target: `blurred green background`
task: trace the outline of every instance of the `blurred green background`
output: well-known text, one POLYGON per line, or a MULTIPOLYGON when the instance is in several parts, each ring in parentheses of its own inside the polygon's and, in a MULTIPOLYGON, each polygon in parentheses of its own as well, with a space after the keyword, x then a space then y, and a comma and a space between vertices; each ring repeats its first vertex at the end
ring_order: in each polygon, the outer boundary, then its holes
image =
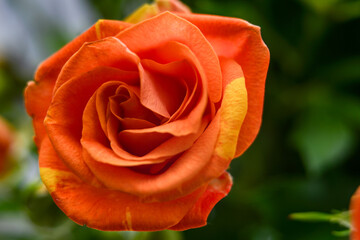
POLYGON ((334 230, 344 230, 339 226, 326 223, 307 223, 290 220, 288 216, 293 212, 347 210, 351 196, 360 182, 360 144, 360 0, 183 0, 196 12, 243 18, 256 25, 261 26, 263 38, 270 50, 271 58, 267 80, 262 128, 255 142, 243 156, 233 161, 229 170, 234 178, 234 186, 228 197, 222 200, 211 213, 206 227, 182 232, 135 233, 101 232, 76 225, 65 217, 41 186, 37 166, 37 154, 32 139, 31 119, 25 113, 22 94, 27 81, 32 79, 36 66, 48 56, 94 23, 99 18, 122 19, 143 3, 143 0, 31 0, 0 0, 0 115, 9 121, 16 132, 12 171, 0 181, 0 240, 55 239, 183 240, 202 239, 213 240, 224 239, 255 240, 314 240, 349 239, 345 237, 336 237, 330 233, 334 230))

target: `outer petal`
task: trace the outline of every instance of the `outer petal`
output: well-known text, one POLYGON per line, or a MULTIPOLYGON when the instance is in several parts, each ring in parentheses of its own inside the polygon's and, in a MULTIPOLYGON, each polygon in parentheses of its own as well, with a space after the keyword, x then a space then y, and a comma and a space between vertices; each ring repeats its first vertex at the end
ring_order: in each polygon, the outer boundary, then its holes
POLYGON ((231 160, 235 157, 236 151, 236 144, 238 140, 240 131, 241 128, 247 115, 248 103, 248 94, 245 85, 245 81, 241 67, 232 59, 221 58, 221 66, 223 71, 225 90, 220 110, 221 122, 220 131, 217 144, 215 149, 215 153, 222 158, 231 160))
POLYGON ((235 154, 235 145, 237 141, 239 132, 246 114, 247 108, 247 92, 245 86, 245 82, 241 68, 236 62, 230 59, 222 58, 220 60, 222 69, 225 89, 221 106, 212 122, 210 126, 215 123, 219 125, 218 135, 216 143, 214 147, 215 150, 204 168, 198 169, 197 177, 188 182, 184 181, 182 185, 184 189, 188 189, 192 186, 200 185, 209 180, 218 178, 228 167, 235 154))
POLYGON ((62 71, 65 83, 58 89, 54 95, 53 100, 47 112, 45 123, 48 134, 51 140, 62 159, 66 162, 67 166, 84 179, 91 179, 91 174, 81 157, 82 152, 80 142, 82 127, 82 114, 87 102, 95 91, 104 83, 111 80, 120 81, 125 81, 129 83, 133 83, 137 81, 137 73, 125 71, 107 66, 116 66, 123 63, 137 65, 132 61, 137 61, 136 56, 128 51, 118 39, 110 37, 100 41, 85 44, 68 62, 62 71), (92 64, 93 69, 88 69, 80 64, 85 62, 86 58, 95 58, 92 64), (70 71, 76 73, 77 77, 74 77, 69 80, 65 80, 70 71), (105 58, 112 53, 112 59, 105 58), (79 61, 72 61, 75 59, 79 61))
POLYGON ((194 228, 201 227, 206 225, 208 216, 215 205, 218 202, 228 194, 231 189, 232 183, 232 178, 230 174, 225 171, 220 177, 212 180, 208 185, 205 191, 201 197, 200 197, 196 203, 182 220, 176 225, 170 228, 174 230, 182 231, 190 228, 194 228))
POLYGON ((351 200, 350 208, 351 212, 351 220, 353 228, 353 230, 351 234, 351 240, 360 240, 360 186, 352 197, 351 200))
POLYGON ((28 113, 33 119, 33 123, 35 131, 35 143, 39 148, 42 140, 46 133, 43 123, 46 113, 51 101, 53 89, 57 78, 64 64, 85 42, 89 42, 97 40, 103 37, 112 36, 131 25, 120 21, 104 20, 99 20, 95 25, 69 43, 46 60, 39 66, 35 75, 35 81, 28 82, 28 86, 25 90, 25 105, 28 113))
POLYGON ((92 175, 83 161, 82 156, 82 151, 80 143, 82 127, 82 118, 83 111, 87 102, 94 92, 104 83, 110 81, 123 80, 127 78, 131 81, 134 74, 133 72, 128 72, 113 68, 105 67, 98 67, 87 73, 69 81, 60 88, 55 95, 52 103, 48 111, 45 123, 48 134, 58 153, 70 169, 76 174, 84 179, 92 180, 92 175))
POLYGON ((35 75, 35 81, 41 82, 42 81, 47 81, 52 82, 56 80, 62 68, 65 63, 74 53, 78 51, 81 46, 86 42, 90 42, 102 39, 103 38, 116 35, 123 30, 132 25, 121 21, 107 20, 100 20, 81 35, 77 37, 58 51, 43 62, 39 66, 35 75))
POLYGON ((248 94, 248 111, 246 116, 240 133, 235 156, 241 155, 251 144, 254 140, 259 130, 261 123, 263 104, 265 80, 269 63, 269 50, 261 39, 260 28, 250 24, 243 20, 232 18, 206 15, 192 14, 178 14, 198 27, 214 48, 219 57, 221 56, 233 59, 242 67, 246 81, 246 87, 248 94))
POLYGON ((217 103, 221 98, 221 88, 222 78, 219 66, 219 61, 213 49, 198 28, 189 22, 169 12, 165 12, 156 16, 156 17, 146 20, 129 28, 118 35, 117 36, 130 50, 138 54, 142 51, 156 48, 168 42, 173 41, 182 43, 191 49, 191 50, 199 60, 204 69, 207 78, 210 100, 217 103))
POLYGON ((45 137, 40 153, 40 174, 42 179, 52 196, 55 202, 65 214, 78 224, 101 230, 109 230, 116 231, 123 230, 146 231, 154 231, 167 229, 177 224, 194 205, 206 188, 206 185, 200 188, 188 195, 172 201, 157 203, 143 203, 136 197, 122 192, 100 188, 96 188, 83 182, 67 168, 57 156, 49 140, 45 137))
POLYGON ((120 41, 114 37, 109 37, 98 41, 94 42, 85 43, 66 63, 63 67, 56 81, 54 92, 55 93, 59 87, 69 80, 87 72, 92 70, 92 69, 100 66, 104 66, 118 68, 127 71, 137 71, 137 66, 139 59, 134 53, 130 52, 128 48, 120 41))

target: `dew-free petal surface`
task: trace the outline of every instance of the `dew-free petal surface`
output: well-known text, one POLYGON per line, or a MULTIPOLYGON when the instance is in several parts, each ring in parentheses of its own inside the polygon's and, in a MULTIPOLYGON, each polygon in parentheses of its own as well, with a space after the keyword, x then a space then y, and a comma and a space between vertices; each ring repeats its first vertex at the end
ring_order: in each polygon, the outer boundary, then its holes
POLYGON ((220 112, 221 124, 218 140, 215 150, 216 154, 225 159, 231 160, 235 157, 237 144, 241 128, 247 113, 248 105, 248 96, 243 72, 239 64, 233 60, 221 57, 220 59, 224 82, 224 92, 222 102, 219 111, 220 112))
POLYGON ((248 108, 246 116, 240 132, 236 152, 236 156, 241 155, 251 144, 254 140, 260 128, 263 108, 263 104, 265 83, 269 62, 269 51, 262 39, 260 33, 260 28, 240 19, 210 15, 192 14, 180 14, 178 15, 186 19, 198 27, 214 48, 218 56, 233 59, 240 65, 243 71, 246 82, 246 87, 248 94, 248 108))
POLYGON ((33 124, 35 132, 35 143, 39 148, 46 133, 43 123, 46 113, 51 101, 53 89, 57 78, 64 64, 84 43, 94 41, 99 39, 98 36, 100 32, 103 37, 115 35, 132 24, 119 21, 107 20, 99 20, 98 22, 82 34, 73 40, 40 64, 35 75, 35 80, 28 83, 28 86, 25 90, 25 106, 28 113, 33 119, 33 124))
MULTIPOLYGON (((190 76, 192 72, 187 72, 186 75, 190 75, 186 78, 188 87, 195 89, 192 92, 188 102, 184 108, 185 112, 182 117, 174 121, 163 124, 150 129, 144 129, 140 132, 149 132, 170 133, 175 136, 184 136, 198 132, 201 125, 201 120, 206 108, 208 101, 206 77, 204 70, 196 57, 186 45, 176 42, 171 41, 151 51, 141 52, 140 57, 147 59, 152 59, 157 62, 162 60, 160 63, 166 64, 166 66, 171 66, 167 63, 173 63, 177 61, 186 61, 194 68, 194 76, 190 76)), ((136 133, 136 130, 132 131, 136 133)))
POLYGON ((209 43, 198 28, 189 22, 169 12, 165 12, 150 19, 144 21, 127 29, 116 36, 132 51, 136 53, 158 47, 170 41, 182 43, 189 47, 196 56, 204 69, 206 76, 209 90, 208 91, 210 98, 213 102, 218 102, 221 97, 221 87, 222 89, 221 72, 218 57, 209 43))
MULTIPOLYGON (((83 129, 81 142, 83 148, 87 153, 84 159, 98 177, 100 179, 104 178, 108 179, 110 175, 106 171, 104 172, 94 165, 97 163, 91 163, 95 161, 116 166, 133 166, 153 164, 161 162, 188 149, 201 134, 208 123, 208 119, 203 119, 202 127, 197 134, 192 134, 180 137, 173 137, 158 146, 151 152, 143 156, 136 156, 124 150, 119 142, 117 142, 117 131, 109 131, 107 137, 101 129, 100 122, 98 119, 98 115, 96 111, 95 98, 94 94, 88 102, 84 111, 83 124, 83 129)), ((108 120, 108 129, 118 129, 121 123, 114 116, 110 116, 108 120)), ((118 181, 110 181, 112 186, 116 185, 118 181)), ((121 173, 116 175, 121 177, 121 173)), ((121 186, 124 182, 120 181, 121 186)))
POLYGON ((153 175, 143 174, 124 167, 116 167, 114 163, 108 164, 103 163, 89 159, 87 163, 94 174, 106 185, 112 188, 120 190, 141 197, 143 201, 160 201, 171 200, 182 196, 188 194, 207 182, 212 178, 220 176, 224 172, 230 161, 218 161, 222 163, 213 167, 207 164, 212 161, 212 157, 219 129, 219 119, 212 122, 204 132, 191 147, 179 157, 176 160, 166 171, 158 175, 153 175), (199 174, 205 171, 204 169, 208 169, 205 173, 209 175, 199 174))
POLYGON ((175 230, 180 231, 186 230, 190 228, 196 228, 201 227, 206 225, 208 216, 215 205, 217 203, 228 194, 231 189, 232 183, 232 176, 226 172, 218 178, 211 180, 208 185, 205 191, 196 203, 180 222, 176 226, 171 227, 171 230, 175 230))
POLYGON ((168 75, 161 74, 161 72, 156 71, 150 66, 156 63, 147 62, 145 66, 143 61, 142 70, 140 74, 141 78, 141 100, 142 104, 150 109, 155 112, 167 118, 169 118, 178 110, 186 95, 186 89, 182 82, 176 77, 172 77, 168 75))
POLYGON ((47 132, 58 153, 70 169, 74 171, 79 176, 89 180, 93 179, 92 175, 88 168, 84 163, 81 156, 82 152, 80 142, 82 130, 82 125, 83 111, 87 102, 94 92, 105 82, 115 80, 120 81, 125 79, 134 77, 132 72, 128 72, 108 67, 99 67, 67 82, 58 89, 49 108, 45 122, 47 132))
POLYGON ((25 105, 27 113, 32 117, 33 125, 35 134, 34 141, 37 147, 40 148, 42 140, 46 137, 47 133, 44 124, 44 119, 52 98, 52 94, 55 83, 55 81, 29 81, 24 93, 25 105))
POLYGON ((128 71, 137 71, 137 65, 139 60, 137 56, 133 53, 120 41, 114 37, 109 37, 98 41, 86 43, 68 60, 62 69, 60 73, 56 82, 54 92, 56 92, 59 87, 72 78, 76 77, 89 71, 96 67, 103 66, 117 68, 128 71))
POLYGON ((101 230, 124 231, 132 230, 137 231, 153 231, 167 229, 176 224, 183 218, 201 196, 205 190, 206 186, 200 188, 190 194, 172 201, 155 203, 145 203, 140 201, 138 197, 117 191, 92 186, 85 183, 68 169, 59 158, 48 139, 45 139, 44 143, 41 148, 39 161, 41 178, 58 206, 65 214, 78 224, 101 230))

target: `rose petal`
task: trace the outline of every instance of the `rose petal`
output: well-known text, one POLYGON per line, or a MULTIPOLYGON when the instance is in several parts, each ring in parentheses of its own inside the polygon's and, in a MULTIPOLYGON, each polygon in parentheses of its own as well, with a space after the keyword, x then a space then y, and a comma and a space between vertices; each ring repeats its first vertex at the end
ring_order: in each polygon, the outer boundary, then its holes
POLYGON ((133 118, 126 118, 120 120, 121 126, 124 129, 141 129, 155 127, 156 125, 149 121, 141 119, 133 118))
MULTIPOLYGON (((196 89, 198 84, 197 79, 197 74, 192 65, 185 60, 178 61, 174 61, 166 64, 162 64, 149 59, 145 59, 140 62, 144 68, 156 73, 169 77, 169 79, 175 79, 177 87, 174 89, 174 93, 170 95, 168 99, 164 99, 164 101, 173 100, 173 98, 178 99, 178 104, 175 103, 175 105, 179 105, 176 111, 172 114, 168 120, 168 122, 172 121, 180 117, 189 106, 193 102, 196 89), (179 91, 175 89, 181 89, 179 91), (181 104, 179 104, 181 100, 181 104)), ((169 81, 169 83, 173 83, 175 81, 169 81)))
MULTIPOLYGON (((138 130, 134 130, 131 132, 147 132, 170 133, 175 136, 184 136, 198 132, 201 125, 202 116, 206 110, 206 106, 208 103, 208 98, 206 85, 203 81, 206 77, 203 69, 196 57, 186 45, 175 42, 169 42, 151 51, 145 52, 140 55, 141 58, 158 60, 162 59, 161 63, 164 64, 173 63, 177 61, 187 61, 198 73, 195 72, 193 77, 186 78, 188 86, 194 89, 189 99, 188 103, 185 104, 182 116, 175 121, 160 125, 153 128, 138 130)), ((191 74, 189 71, 186 75, 191 74)))
MULTIPOLYGON (((128 80, 124 78, 123 81, 110 81, 103 84, 96 90, 96 94, 95 98, 96 104, 96 110, 98 114, 97 113, 100 123, 101 127, 106 136, 108 136, 108 120, 111 114, 113 114, 116 118, 118 113, 119 112, 115 112, 115 106, 111 107, 112 103, 112 97, 116 95, 119 88, 123 87, 131 89, 132 92, 137 92, 139 91, 137 86, 130 86, 126 84, 126 80, 128 80)), ((138 73, 134 74, 135 77, 138 73)))
POLYGON ((66 63, 62 69, 57 80, 55 85, 54 92, 56 92, 59 87, 69 80, 87 72, 94 68, 100 66, 104 66, 116 68, 121 69, 127 71, 137 71, 137 65, 139 60, 137 56, 133 53, 120 41, 116 38, 112 37, 109 37, 95 42, 85 43, 66 63))
POLYGON ((153 231, 167 229, 179 222, 192 207, 206 189, 206 185, 200 188, 188 195, 172 201, 157 203, 142 203, 137 197, 120 192, 103 188, 98 188, 85 183, 68 169, 61 161, 52 147, 48 139, 45 139, 41 148, 39 161, 41 178, 58 206, 65 214, 78 224, 101 230, 106 230, 119 231, 123 230, 146 231, 153 231))
MULTIPOLYGON (((167 118, 169 118, 178 110, 186 95, 186 88, 183 83, 176 77, 171 77, 167 75, 162 74, 157 71, 154 71, 153 65, 157 64, 147 61, 142 61, 140 75, 141 87, 140 94, 141 102, 144 106, 161 115, 167 118)), ((170 67, 175 63, 170 63, 168 67, 170 67)), ((192 69, 189 70, 193 73, 192 69)))
MULTIPOLYGON (((209 118, 204 118, 198 132, 193 134, 189 134, 185 136, 173 136, 167 133, 148 132, 140 133, 134 133, 134 129, 127 130, 123 131, 119 134, 119 138, 117 138, 117 134, 110 134, 109 137, 111 143, 111 147, 116 154, 123 159, 134 160, 138 162, 138 164, 143 161, 151 161, 152 163, 161 162, 165 159, 180 153, 186 150, 191 147, 194 142, 202 133, 209 121, 209 118), (140 149, 145 148, 139 143, 143 142, 144 145, 151 144, 152 141, 157 142, 151 147, 147 147, 147 150, 143 150, 143 152, 136 155, 131 154, 123 149, 121 143, 127 141, 126 137, 129 137, 129 141, 126 145, 131 148, 133 152, 137 152, 136 148, 139 147, 140 149), (140 139, 138 143, 136 143, 136 139, 140 139)), ((109 128, 114 128, 114 123, 111 118, 109 124, 110 122, 109 128)), ((121 167, 121 164, 114 164, 121 167)), ((101 162, 107 162, 106 160, 101 162)))
MULTIPOLYGON (((83 130, 81 142, 84 149, 88 154, 89 159, 85 158, 85 160, 89 166, 93 169, 92 171, 101 179, 102 174, 107 175, 106 172, 102 172, 96 167, 92 168, 92 162, 96 161, 117 166, 133 166, 151 164, 162 162, 171 157, 188 149, 199 136, 208 123, 209 119, 204 118, 202 122, 202 126, 198 133, 180 137, 173 137, 157 147, 149 153, 141 157, 133 155, 123 149, 120 143, 118 143, 116 131, 109 131, 108 135, 109 139, 107 137, 103 131, 99 131, 101 128, 96 109, 95 99, 96 95, 94 94, 88 102, 84 111, 83 120, 83 130), (109 145, 109 141, 110 140, 111 149, 109 145)), ((120 124, 117 118, 111 117, 107 120, 109 129, 118 129, 120 124)), ((116 181, 111 181, 111 184, 116 184, 116 181)))
POLYGON ((240 133, 235 156, 241 155, 251 144, 254 140, 259 130, 261 123, 263 105, 265 81, 269 62, 269 51, 262 39, 260 33, 260 28, 240 19, 207 15, 191 14, 179 14, 179 16, 186 19, 198 27, 213 47, 218 55, 236 60, 243 70, 246 82, 246 87, 248 94, 248 110, 240 133))
MULTIPOLYGON (((151 123, 152 127, 156 126, 156 125, 160 124, 160 118, 155 114, 146 108, 141 104, 139 99, 138 94, 134 93, 133 88, 125 85, 122 85, 117 88, 116 95, 111 96, 109 99, 109 109, 111 113, 123 123, 127 120, 130 119, 146 120, 147 122, 151 123), (124 93, 128 96, 126 100, 122 98, 124 98, 124 93)), ((127 128, 123 128, 124 131, 127 128)))
MULTIPOLYGON (((98 118, 100 122, 101 127, 106 136, 108 136, 107 127, 108 118, 109 118, 108 114, 108 110, 109 106, 108 107, 109 98, 116 93, 116 90, 121 83, 120 81, 110 81, 101 85, 96 91, 96 95, 91 97, 93 98, 94 97, 97 116, 96 115, 92 116, 96 118, 88 120, 92 121, 91 120, 97 121, 94 119, 98 118)), ((85 114, 84 115, 84 119, 85 118, 89 117, 85 114)), ((95 128, 96 131, 98 131, 98 128, 95 128)))
POLYGON ((131 80, 134 76, 133 72, 127 72, 112 68, 104 67, 98 67, 89 72, 67 82, 58 89, 49 108, 45 122, 46 128, 49 136, 57 151, 61 158, 67 165, 71 169, 78 175, 90 181, 92 179, 92 175, 83 161, 81 156, 82 152, 80 142, 82 127, 82 114, 85 107, 86 103, 93 93, 104 83, 112 80, 123 81, 127 79, 131 80))
POLYGON ((124 150, 136 156, 144 156, 172 137, 170 134, 162 133, 150 133, 138 134, 134 134, 126 130, 125 131, 121 131, 118 135, 119 144, 120 143, 124 150))
POLYGON ((215 179, 211 180, 202 196, 198 200, 196 203, 180 222, 176 225, 170 228, 172 230, 182 231, 191 228, 196 228, 201 227, 206 225, 208 216, 215 205, 217 203, 228 194, 231 189, 232 183, 232 178, 230 174, 225 171, 220 177, 215 179))
POLYGON ((138 54, 143 51, 156 48, 170 41, 175 41, 184 44, 190 48, 200 62, 205 72, 209 90, 208 91, 211 101, 216 102, 220 101, 222 84, 221 77, 221 71, 219 67, 219 62, 218 58, 210 44, 204 37, 197 27, 185 20, 169 12, 165 12, 134 26, 129 28, 117 35, 118 38, 132 51, 138 54))
POLYGON ((39 82, 44 81, 55 82, 62 68, 65 63, 73 54, 79 50, 82 45, 86 42, 90 42, 98 40, 106 37, 113 36, 120 32, 132 24, 120 21, 108 20, 100 20, 86 31, 73 40, 58 51, 50 57, 40 64, 36 72, 35 81, 39 82))
POLYGON ((236 151, 236 145, 238 141, 240 130, 241 128, 247 113, 248 103, 247 90, 245 86, 245 81, 241 67, 234 60, 225 58, 220 58, 220 60, 224 81, 224 96, 219 110, 221 119, 221 126, 215 151, 216 154, 225 159, 231 160, 235 157, 236 151))
MULTIPOLYGON (((100 40, 107 37, 114 36, 125 29, 133 25, 126 22, 121 21, 104 19, 101 19, 96 22, 94 26, 97 38, 96 40, 100 40)), ((95 41, 95 39, 90 39, 83 42, 88 42, 95 41)))
POLYGON ((39 149, 41 147, 41 143, 46 136, 47 135, 46 130, 44 126, 44 119, 52 98, 52 94, 55 83, 55 81, 29 81, 24 93, 25 105, 27 113, 32 117, 33 121, 33 125, 35 134, 34 139, 36 145, 39 149))
MULTIPOLYGON (((112 166, 116 164, 116 160, 109 165, 101 162, 110 162, 110 158, 103 153, 97 155, 98 152, 101 152, 98 141, 86 142, 83 141, 84 149, 92 149, 92 158, 85 157, 87 164, 95 175, 108 187, 138 196, 144 201, 150 202, 157 201, 165 201, 172 200, 190 193, 213 178, 220 176, 226 169, 230 161, 221 159, 217 157, 212 160, 212 156, 215 146, 220 125, 219 117, 216 117, 210 124, 204 132, 192 146, 192 147, 181 155, 166 171, 159 175, 149 175, 136 172, 128 168, 112 166), (207 175, 200 174, 203 170, 207 175), (208 164, 212 161, 215 161, 215 164, 208 164), (98 160, 94 161, 95 157, 98 160)), ((179 147, 187 142, 180 142, 179 147)), ((169 151, 169 147, 164 149, 169 151)))
POLYGON ((25 90, 25 104, 28 114, 33 118, 33 122, 35 133, 35 143, 39 148, 42 140, 46 133, 43 123, 46 113, 51 101, 52 95, 52 90, 54 86, 61 69, 67 60, 86 42, 94 41, 98 39, 97 32, 105 37, 114 35, 131 25, 120 21, 106 20, 99 20, 98 22, 82 34, 69 43, 39 65, 35 75, 35 81, 28 82, 28 86, 25 90))
MULTIPOLYGON (((110 139, 107 137, 103 131, 98 131, 101 129, 100 122, 96 119, 98 119, 98 113, 96 110, 96 94, 94 94, 88 102, 84 111, 83 118, 83 126, 81 142, 83 149, 83 158, 87 165, 92 169, 92 162, 97 161, 119 166, 134 166, 147 164, 151 164, 157 161, 164 161, 165 158, 156 159, 156 160, 144 158, 140 158, 131 154, 127 152, 120 146, 116 145, 115 151, 110 146, 109 140, 112 141, 112 136, 115 135, 114 131, 109 131, 108 135, 110 139), (116 155, 116 152, 121 154, 116 155)), ((115 120, 118 124, 118 120, 110 117, 107 121, 115 120)), ((92 170, 97 176, 97 170, 92 170)), ((106 175, 106 172, 102 173, 106 175)))

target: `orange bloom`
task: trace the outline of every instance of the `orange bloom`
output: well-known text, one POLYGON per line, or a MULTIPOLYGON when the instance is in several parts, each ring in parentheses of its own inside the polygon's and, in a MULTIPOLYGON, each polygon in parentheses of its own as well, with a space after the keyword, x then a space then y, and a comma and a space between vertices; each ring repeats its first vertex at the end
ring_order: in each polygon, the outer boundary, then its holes
POLYGON ((10 148, 12 141, 12 134, 6 122, 0 116, 0 176, 2 176, 6 170, 7 164, 8 163, 7 160, 10 148))
POLYGON ((352 197, 350 206, 351 214, 351 221, 353 229, 352 230, 351 236, 351 240, 360 240, 360 186, 352 197))
POLYGON ((232 184, 231 177, 226 171, 232 159, 242 154, 256 138, 261 122, 265 81, 269 60, 269 52, 261 38, 259 28, 241 19, 193 14, 178 1, 161 0, 150 6, 156 10, 150 14, 146 8, 129 17, 128 22, 109 20, 100 20, 93 26, 42 63, 36 72, 35 81, 29 82, 25 92, 26 109, 33 120, 35 132, 35 141, 39 149, 39 161, 41 177, 56 203, 66 215, 79 224, 102 230, 120 230, 153 231, 166 229, 181 230, 203 226, 213 206, 229 192, 232 184), (168 9, 174 12, 161 12, 168 9))

